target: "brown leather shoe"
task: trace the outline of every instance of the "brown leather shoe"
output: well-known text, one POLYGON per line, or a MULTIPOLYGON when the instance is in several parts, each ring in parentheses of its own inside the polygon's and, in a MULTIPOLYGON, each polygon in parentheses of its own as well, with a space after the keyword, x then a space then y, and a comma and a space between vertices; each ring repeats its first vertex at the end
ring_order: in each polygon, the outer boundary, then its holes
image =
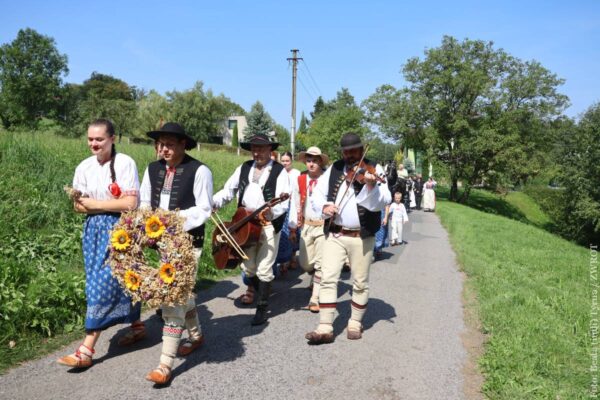
POLYGON ((320 344, 331 343, 334 341, 334 337, 333 333, 320 333, 316 331, 311 331, 306 334, 305 337, 308 341, 308 344, 316 345, 320 344))
POLYGON ((348 327, 347 332, 347 338, 350 340, 358 340, 362 338, 362 328, 360 329, 349 329, 348 327))
POLYGON ((203 335, 198 339, 192 342, 190 339, 186 339, 182 341, 178 348, 178 355, 181 356, 186 356, 190 354, 198 348, 204 343, 204 337, 203 335))
POLYGON ((163 385, 169 382, 171 378, 171 372, 170 368, 161 365, 147 374, 146 377, 147 380, 153 382, 158 385, 163 385))

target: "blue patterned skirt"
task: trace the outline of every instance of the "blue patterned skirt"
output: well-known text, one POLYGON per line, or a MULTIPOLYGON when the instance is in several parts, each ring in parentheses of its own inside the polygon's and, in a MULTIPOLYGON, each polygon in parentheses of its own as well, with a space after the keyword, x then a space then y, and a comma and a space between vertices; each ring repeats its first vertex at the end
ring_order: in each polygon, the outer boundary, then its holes
POLYGON ((291 261, 293 247, 291 242, 289 240, 289 228, 288 224, 289 220, 289 208, 285 215, 285 220, 282 228, 280 232, 279 246, 277 255, 276 264, 285 263, 291 261))
POLYGON ((110 267, 108 264, 110 231, 119 219, 119 214, 98 214, 88 216, 85 221, 82 241, 86 278, 86 288, 87 308, 85 324, 86 330, 102 330, 120 323, 130 323, 140 318, 141 303, 132 306, 130 298, 123 291, 117 280, 112 276, 110 267))
MULTIPOLYGON (((382 248, 387 247, 387 243, 388 229, 387 225, 385 226, 382 225, 375 235, 375 251, 380 251, 382 248)), ((381 210, 381 220, 382 222, 385 215, 385 210, 381 210)))

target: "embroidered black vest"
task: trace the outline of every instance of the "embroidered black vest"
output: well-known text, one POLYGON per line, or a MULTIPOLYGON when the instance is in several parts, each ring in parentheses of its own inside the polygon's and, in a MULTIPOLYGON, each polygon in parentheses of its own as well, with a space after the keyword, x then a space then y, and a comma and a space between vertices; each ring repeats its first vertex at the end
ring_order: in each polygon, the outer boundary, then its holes
MULTIPOLYGON (((381 212, 377 211, 373 212, 357 204, 357 208, 360 222, 360 236, 363 238, 374 236, 381 226, 381 212)), ((332 164, 329 182, 329 188, 327 198, 327 202, 334 202, 341 187, 346 190, 341 184, 345 184, 344 166, 345 164, 343 160, 339 160, 332 164)), ((357 196, 365 185, 354 180, 353 185, 353 190, 357 196)), ((329 219, 326 219, 324 225, 324 231, 327 236, 329 232, 329 219)), ((371 165, 375 166, 375 164, 365 158, 364 162, 371 165)))
MULTIPOLYGON (((193 191, 195 176, 197 169, 204 164, 186 154, 184 158, 180 164, 176 166, 175 175, 173 179, 168 209, 173 210, 177 209, 184 210, 192 207, 196 205, 196 200, 193 191)), ((162 159, 149 164, 148 169, 151 188, 151 205, 152 209, 158 208, 160 203, 160 196, 164 184, 166 173, 166 161, 162 159)), ((193 237, 193 246, 196 248, 202 248, 204 240, 205 228, 204 224, 187 232, 193 237)))
MULTIPOLYGON (((278 176, 285 168, 277 162, 273 162, 269 176, 262 190, 263 196, 266 202, 270 201, 271 199, 275 197, 277 180, 278 176)), ((254 162, 252 159, 243 163, 241 168, 238 189, 238 207, 241 207, 241 203, 246 189, 249 183, 248 177, 252 166, 254 162)), ((284 214, 271 221, 272 224, 276 233, 280 232, 285 221, 286 214, 284 214)))

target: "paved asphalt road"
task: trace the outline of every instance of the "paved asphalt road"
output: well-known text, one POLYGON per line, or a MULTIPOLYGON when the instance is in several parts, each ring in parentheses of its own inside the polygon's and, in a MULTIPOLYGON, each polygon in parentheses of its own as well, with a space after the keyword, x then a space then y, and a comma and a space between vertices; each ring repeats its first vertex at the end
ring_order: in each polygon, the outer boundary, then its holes
POLYGON ((349 341, 344 329, 350 313, 349 292, 351 287, 349 274, 343 274, 339 289, 341 296, 334 328, 337 336, 334 343, 318 346, 308 346, 303 334, 317 326, 318 315, 302 310, 309 296, 307 275, 294 270, 285 278, 276 280, 271 298, 271 318, 264 327, 250 327, 254 309, 241 307, 235 299, 244 291, 239 277, 222 281, 198 295, 198 309, 206 339, 205 345, 187 358, 177 359, 173 380, 169 386, 158 389, 144 379, 145 374, 157 365, 161 346, 161 324, 152 311, 145 315, 150 337, 126 350, 116 346, 116 333, 123 333, 124 326, 113 327, 103 334, 97 346, 93 368, 75 373, 54 363, 58 357, 75 349, 78 342, 61 351, 14 369, 0 377, 0 399, 145 399, 152 398, 187 399, 328 399, 464 399, 462 368, 467 356, 459 335, 465 329, 461 301, 462 282, 447 235, 435 214, 417 211, 410 214, 411 222, 405 226, 406 245, 386 249, 384 259, 372 265, 370 282, 371 294, 364 322, 365 332, 361 341, 349 341))

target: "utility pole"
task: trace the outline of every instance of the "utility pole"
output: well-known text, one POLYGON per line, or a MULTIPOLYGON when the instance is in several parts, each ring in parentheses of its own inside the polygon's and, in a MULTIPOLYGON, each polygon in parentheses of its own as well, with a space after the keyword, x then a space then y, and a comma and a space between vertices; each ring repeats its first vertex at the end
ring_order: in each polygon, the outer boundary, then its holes
POLYGON ((295 143, 296 121, 296 90, 297 68, 297 62, 303 58, 297 58, 298 49, 292 49, 293 57, 287 59, 288 61, 292 61, 292 69, 293 73, 292 78, 292 102, 291 125, 291 149, 292 157, 294 157, 295 151, 295 143))

